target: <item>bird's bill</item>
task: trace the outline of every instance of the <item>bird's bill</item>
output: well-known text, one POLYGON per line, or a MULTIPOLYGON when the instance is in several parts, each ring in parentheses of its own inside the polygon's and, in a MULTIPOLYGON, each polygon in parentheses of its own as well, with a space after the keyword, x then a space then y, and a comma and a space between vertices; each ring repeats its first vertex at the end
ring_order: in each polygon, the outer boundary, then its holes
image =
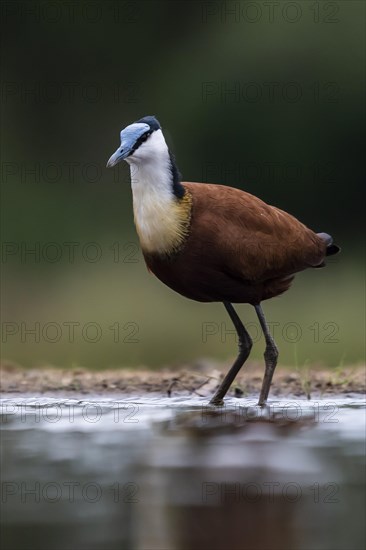
POLYGON ((107 168, 110 168, 114 166, 123 160, 130 154, 130 150, 123 149, 121 152, 121 147, 119 147, 112 155, 109 159, 106 165, 107 168))

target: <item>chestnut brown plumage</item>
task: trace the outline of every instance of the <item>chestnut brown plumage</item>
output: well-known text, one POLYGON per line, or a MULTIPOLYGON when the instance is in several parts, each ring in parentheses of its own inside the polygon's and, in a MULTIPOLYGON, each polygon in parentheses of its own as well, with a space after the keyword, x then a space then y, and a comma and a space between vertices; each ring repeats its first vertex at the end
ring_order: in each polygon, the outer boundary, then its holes
POLYGON ((176 253, 169 257, 143 251, 149 269, 162 281, 177 292, 189 298, 202 302, 227 301, 237 303, 257 304, 266 299, 279 295, 288 289, 295 273, 310 267, 317 267, 323 262, 326 255, 327 244, 324 240, 290 215, 274 207, 268 205, 256 197, 238 189, 219 185, 196 183, 183 183, 184 189, 192 198, 190 229, 188 236, 176 253))
POLYGON ((325 256, 336 254, 340 250, 326 233, 315 233, 289 214, 265 203, 253 195, 232 187, 200 183, 182 183, 173 158, 166 145, 159 124, 154 117, 147 117, 129 126, 121 134, 121 148, 109 159, 108 166, 116 164, 122 155, 129 163, 138 165, 137 178, 135 171, 132 183, 134 203, 135 221, 144 257, 149 270, 168 286, 185 297, 202 302, 223 302, 238 334, 239 340, 239 355, 211 400, 211 404, 220 404, 236 375, 248 357, 252 346, 251 338, 234 310, 232 303, 247 303, 254 306, 266 340, 265 359, 265 373, 259 400, 260 406, 266 402, 277 361, 278 352, 265 320, 261 305, 262 301, 279 295, 288 290, 296 273, 308 268, 324 267, 325 256), (142 141, 137 147, 131 146, 123 133, 129 137, 131 133, 138 134, 137 141, 142 141))

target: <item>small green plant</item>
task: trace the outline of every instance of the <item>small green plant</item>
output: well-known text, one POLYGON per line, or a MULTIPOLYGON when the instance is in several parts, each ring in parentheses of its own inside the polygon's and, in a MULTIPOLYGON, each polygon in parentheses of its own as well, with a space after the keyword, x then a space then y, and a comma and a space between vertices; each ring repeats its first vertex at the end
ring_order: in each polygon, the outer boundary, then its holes
POLYGON ((334 369, 330 378, 332 385, 344 386, 342 385, 348 386, 352 378, 353 372, 354 374, 354 369, 348 373, 344 370, 345 358, 345 352, 341 358, 338 365, 334 369))

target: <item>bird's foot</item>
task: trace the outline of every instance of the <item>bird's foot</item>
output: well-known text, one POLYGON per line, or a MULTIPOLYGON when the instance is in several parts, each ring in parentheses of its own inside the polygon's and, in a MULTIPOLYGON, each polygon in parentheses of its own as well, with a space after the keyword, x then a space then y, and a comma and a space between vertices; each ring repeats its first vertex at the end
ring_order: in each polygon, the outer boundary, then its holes
POLYGON ((224 406, 224 400, 221 398, 216 398, 215 396, 210 400, 209 404, 215 406, 224 406))

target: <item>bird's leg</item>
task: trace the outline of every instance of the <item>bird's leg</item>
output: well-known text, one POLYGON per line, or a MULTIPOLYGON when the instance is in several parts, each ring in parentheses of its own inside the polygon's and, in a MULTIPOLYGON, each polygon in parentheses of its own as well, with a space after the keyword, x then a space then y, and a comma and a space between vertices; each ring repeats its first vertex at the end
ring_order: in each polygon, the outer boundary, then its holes
POLYGON ((223 398, 226 394, 239 371, 248 357, 252 347, 252 341, 250 336, 237 314, 231 303, 227 302, 223 303, 233 323, 239 338, 239 353, 237 358, 234 363, 210 401, 210 404, 215 405, 223 405, 223 398))
POLYGON ((277 364, 278 352, 277 347, 269 331, 269 329, 265 319, 263 311, 260 304, 254 306, 263 332, 266 343, 266 348, 264 353, 265 365, 265 372, 262 384, 258 405, 263 406, 267 400, 273 376, 277 364))

